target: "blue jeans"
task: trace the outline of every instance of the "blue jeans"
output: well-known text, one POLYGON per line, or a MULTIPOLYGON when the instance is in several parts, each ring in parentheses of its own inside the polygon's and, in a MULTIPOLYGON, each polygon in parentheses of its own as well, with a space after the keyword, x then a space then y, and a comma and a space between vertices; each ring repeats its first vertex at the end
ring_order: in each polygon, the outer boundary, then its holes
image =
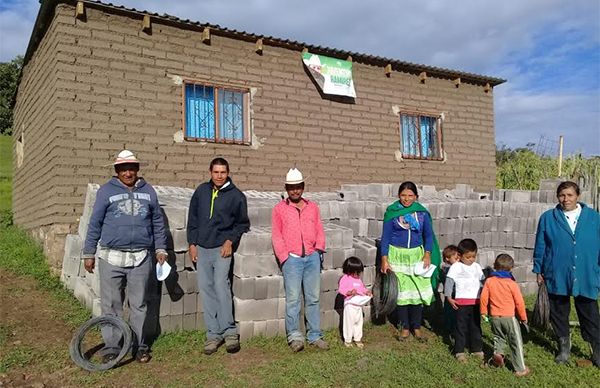
POLYGON ((233 317, 232 298, 229 274, 231 263, 231 257, 223 258, 220 254, 220 247, 208 249, 197 246, 198 250, 197 271, 197 277, 204 308, 204 320, 207 331, 207 340, 220 340, 229 335, 237 335, 237 329, 233 317))
POLYGON ((288 343, 296 340, 303 341, 304 337, 299 330, 299 326, 301 305, 301 293, 304 289, 305 316, 307 325, 307 339, 309 343, 314 342, 322 337, 322 333, 320 329, 320 307, 319 303, 320 289, 320 265, 321 267, 320 255, 317 251, 312 254, 301 258, 297 257, 289 256, 282 266, 282 270, 286 297, 286 316, 285 321, 288 343))

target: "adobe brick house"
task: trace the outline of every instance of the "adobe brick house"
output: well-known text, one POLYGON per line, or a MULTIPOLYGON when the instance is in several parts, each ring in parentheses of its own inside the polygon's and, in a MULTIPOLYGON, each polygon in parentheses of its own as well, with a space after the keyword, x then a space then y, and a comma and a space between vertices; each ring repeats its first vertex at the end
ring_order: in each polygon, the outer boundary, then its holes
POLYGON ((122 148, 133 149, 146 164, 141 170, 152 184, 192 187, 207 178, 208 162, 217 155, 226 157, 232 165, 232 178, 243 189, 280 190, 286 170, 295 164, 309 177, 308 190, 336 190, 343 183, 396 182, 407 179, 444 188, 459 182, 470 184, 480 191, 489 190, 495 186, 493 88, 505 80, 262 36, 93 1, 42 1, 27 51, 14 111, 14 185, 13 206, 15 222, 43 240, 51 257, 61 257, 61 237, 76 228, 87 183, 103 183, 113 171, 107 165, 122 148), (302 61, 302 51, 351 62, 356 99, 324 94, 302 61))

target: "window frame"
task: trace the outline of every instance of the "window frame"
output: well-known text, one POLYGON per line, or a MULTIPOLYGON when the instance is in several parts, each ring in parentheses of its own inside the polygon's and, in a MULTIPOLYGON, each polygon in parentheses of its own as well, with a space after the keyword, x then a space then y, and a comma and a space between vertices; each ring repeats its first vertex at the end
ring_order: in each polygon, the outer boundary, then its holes
POLYGON ((400 109, 398 113, 399 145, 399 149, 402 155, 402 159, 422 160, 429 161, 444 161, 443 132, 443 127, 444 115, 439 113, 435 113, 424 111, 405 109, 400 109), (409 116, 417 116, 417 132, 416 136, 418 140, 418 144, 417 148, 420 152, 421 148, 421 118, 424 117, 435 119, 436 127, 436 137, 438 145, 437 150, 438 156, 430 157, 424 157, 419 155, 407 154, 404 153, 404 143, 402 127, 402 115, 409 116))
POLYGON ((182 79, 182 121, 183 137, 184 141, 193 142, 201 142, 219 144, 228 144, 251 145, 251 121, 250 106, 251 102, 250 95, 250 89, 242 87, 210 82, 194 79, 182 79), (186 89, 188 85, 193 85, 201 87, 211 87, 213 90, 215 138, 205 138, 188 136, 187 119, 186 120, 187 110, 186 89), (225 91, 242 93, 243 105, 243 140, 227 139, 220 137, 220 127, 219 92, 220 90, 225 91))

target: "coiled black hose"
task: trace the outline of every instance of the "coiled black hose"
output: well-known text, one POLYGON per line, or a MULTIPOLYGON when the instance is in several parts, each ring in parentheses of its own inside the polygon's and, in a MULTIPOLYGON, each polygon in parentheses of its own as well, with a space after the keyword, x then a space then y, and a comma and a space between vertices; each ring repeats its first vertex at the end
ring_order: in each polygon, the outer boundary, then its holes
POLYGON ((128 324, 121 318, 116 316, 100 316, 91 319, 84 323, 77 331, 72 338, 69 348, 71 359, 80 367, 88 371, 101 371, 111 369, 121 361, 130 350, 132 345, 133 339, 132 331, 128 324), (120 352, 116 358, 106 363, 94 363, 89 360, 82 351, 81 346, 85 337, 88 332, 96 327, 101 327, 105 325, 110 325, 121 331, 123 340, 123 345, 120 352))
POLYGON ((377 319, 388 316, 395 308, 397 303, 398 289, 398 281, 396 275, 391 270, 386 273, 379 272, 376 277, 373 289, 373 300, 375 311, 375 316, 377 319))

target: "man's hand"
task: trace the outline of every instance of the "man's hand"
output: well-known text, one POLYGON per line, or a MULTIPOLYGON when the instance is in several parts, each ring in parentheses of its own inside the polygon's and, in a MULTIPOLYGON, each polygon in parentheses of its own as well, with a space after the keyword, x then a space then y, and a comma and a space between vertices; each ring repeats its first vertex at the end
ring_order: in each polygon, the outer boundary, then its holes
POLYGON ((542 274, 537 274, 536 278, 538 286, 541 286, 544 282, 544 278, 542 274))
POLYGON ((158 263, 162 265, 167 259, 168 258, 168 254, 164 252, 160 252, 156 254, 156 258, 158 263))
POLYGON ((189 251, 188 253, 192 262, 195 263, 197 262, 198 256, 198 251, 196 245, 192 244, 189 247, 189 251))
POLYGON ((391 267, 389 265, 387 256, 382 256, 381 261, 381 271, 382 273, 386 273, 391 270, 391 267))
POLYGON ((88 258, 84 259, 84 267, 86 271, 90 273, 94 273, 95 265, 95 258, 88 258))
POLYGON ((454 310, 458 310, 458 306, 456 302, 453 298, 447 297, 446 299, 447 303, 449 303, 454 310))
POLYGON ((221 257, 226 258, 231 256, 232 254, 232 241, 228 240, 226 240, 222 246, 220 251, 221 257))

